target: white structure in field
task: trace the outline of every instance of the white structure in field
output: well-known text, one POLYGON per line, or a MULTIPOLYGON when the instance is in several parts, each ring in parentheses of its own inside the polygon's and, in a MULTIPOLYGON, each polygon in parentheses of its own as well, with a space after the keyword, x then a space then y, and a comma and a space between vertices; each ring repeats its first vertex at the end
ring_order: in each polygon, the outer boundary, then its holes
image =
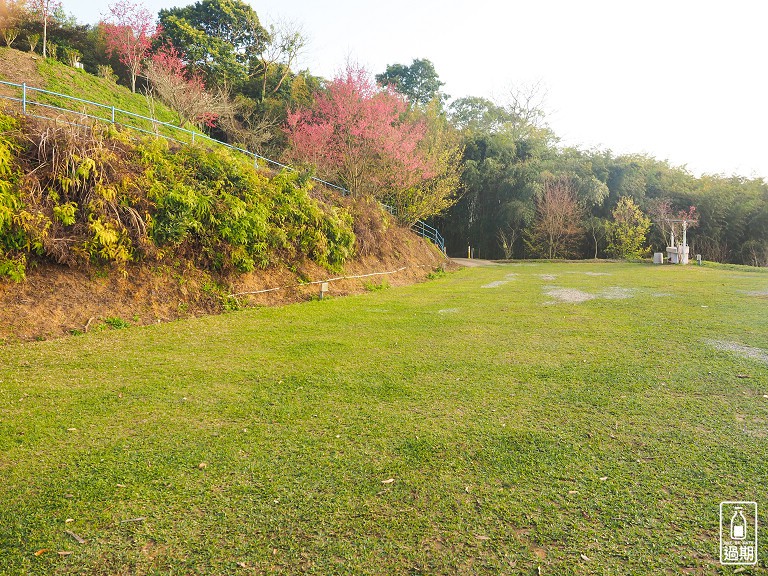
POLYGON ((686 265, 689 261, 689 247, 687 244, 687 227, 689 221, 684 219, 680 220, 675 220, 669 219, 669 223, 678 222, 682 222, 682 241, 676 241, 673 227, 670 233, 670 243, 666 249, 669 262, 673 264, 681 264, 686 265))

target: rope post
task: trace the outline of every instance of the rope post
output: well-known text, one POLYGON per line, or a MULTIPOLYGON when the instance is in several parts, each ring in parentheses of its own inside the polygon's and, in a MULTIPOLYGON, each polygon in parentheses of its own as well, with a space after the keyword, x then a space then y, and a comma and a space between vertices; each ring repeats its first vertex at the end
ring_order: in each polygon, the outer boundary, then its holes
POLYGON ((27 87, 26 83, 22 83, 22 110, 24 115, 26 115, 26 105, 27 101, 26 97, 27 93, 27 87))

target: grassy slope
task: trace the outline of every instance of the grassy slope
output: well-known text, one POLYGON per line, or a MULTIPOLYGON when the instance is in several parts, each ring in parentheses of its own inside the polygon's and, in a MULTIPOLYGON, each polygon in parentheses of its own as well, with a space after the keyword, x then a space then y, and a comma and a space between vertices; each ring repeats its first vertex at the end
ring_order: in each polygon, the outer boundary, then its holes
MULTIPOLYGON (((179 117, 171 110, 155 99, 152 110, 147 99, 143 94, 133 94, 129 89, 110 80, 96 76, 54 60, 40 57, 8 48, 0 48, 0 79, 17 83, 26 82, 32 86, 102 104, 112 105, 116 108, 142 116, 153 117, 160 121, 176 124, 179 117), (42 80, 42 85, 34 78, 29 78, 33 69, 42 80)), ((77 103, 53 96, 30 92, 29 97, 46 103, 95 115, 107 119, 111 118, 111 110, 77 103)), ((151 122, 142 121, 119 113, 115 116, 117 122, 152 131, 151 122)), ((30 107, 31 112, 50 115, 58 113, 40 108, 30 107)), ((174 135, 173 131, 163 128, 163 133, 174 135)))
MULTIPOLYGON (((46 81, 46 89, 100 103, 110 104, 117 108, 143 116, 151 116, 151 111, 145 95, 132 93, 129 89, 111 81, 88 73, 83 70, 73 68, 57 61, 40 59, 38 63, 38 69, 46 81)), ((163 105, 158 103, 155 110, 156 119, 167 122, 175 122, 177 118, 176 114, 163 105)))
POLYGON ((703 339, 715 338, 768 349, 766 299, 741 293, 768 289, 767 273, 713 268, 584 263, 523 265, 463 270, 429 283, 363 295, 46 342, 0 347, 0 572, 41 574, 214 573, 518 573, 567 574, 716 573, 719 501, 729 499, 767 501, 768 374, 764 364, 711 349, 703 339), (594 292, 614 286, 636 289, 632 298, 546 305, 545 284, 594 292), (510 273, 518 274, 498 288, 480 288, 510 273), (71 530, 89 541, 78 546, 64 531, 71 530))

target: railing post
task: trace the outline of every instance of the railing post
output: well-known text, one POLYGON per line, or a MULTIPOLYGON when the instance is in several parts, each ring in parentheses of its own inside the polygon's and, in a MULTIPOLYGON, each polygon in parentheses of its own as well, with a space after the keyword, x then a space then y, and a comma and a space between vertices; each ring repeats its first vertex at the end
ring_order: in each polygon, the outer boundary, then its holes
POLYGON ((112 106, 111 109, 111 121, 114 125, 115 121, 115 106, 112 106))
POLYGON ((27 88, 26 83, 22 83, 22 110, 24 115, 26 115, 26 100, 27 88))
POLYGON ((193 132, 191 132, 192 136, 191 141, 192 139, 192 144, 196 143, 195 142, 195 133, 193 132))

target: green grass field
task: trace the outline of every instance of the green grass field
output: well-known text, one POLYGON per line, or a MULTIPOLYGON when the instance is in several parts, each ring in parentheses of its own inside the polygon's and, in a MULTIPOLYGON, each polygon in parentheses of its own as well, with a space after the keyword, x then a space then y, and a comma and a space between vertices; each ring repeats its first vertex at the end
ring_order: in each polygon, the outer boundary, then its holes
MULTIPOLYGON (((755 500, 763 520, 768 506, 768 273, 736 267, 680 267, 588 262, 575 264, 533 263, 461 270, 419 285, 277 308, 263 308, 144 328, 113 329, 65 339, 0 347, 0 573, 5 574, 676 574, 733 574, 719 565, 719 503, 724 500, 755 500)), ((768 539, 762 538, 761 567, 768 565, 768 539)))

